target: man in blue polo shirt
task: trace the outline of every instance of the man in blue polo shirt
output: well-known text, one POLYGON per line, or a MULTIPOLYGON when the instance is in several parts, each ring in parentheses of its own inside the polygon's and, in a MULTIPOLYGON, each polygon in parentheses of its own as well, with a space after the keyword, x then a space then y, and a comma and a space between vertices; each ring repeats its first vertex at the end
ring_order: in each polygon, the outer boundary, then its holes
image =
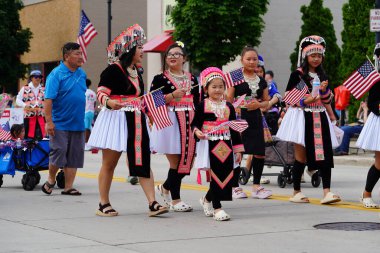
POLYGON ((85 142, 84 137, 85 94, 86 90, 86 73, 80 68, 83 63, 83 55, 79 44, 72 42, 68 42, 62 47, 63 60, 47 77, 45 93, 45 102, 44 106, 45 110, 46 127, 46 131, 50 138, 49 171, 48 179, 41 188, 43 192, 50 195, 55 184, 56 174, 59 168, 63 168, 65 177, 65 187, 61 194, 66 195, 81 195, 81 193, 72 186, 76 175, 77 168, 82 168, 84 161, 84 146, 85 142))

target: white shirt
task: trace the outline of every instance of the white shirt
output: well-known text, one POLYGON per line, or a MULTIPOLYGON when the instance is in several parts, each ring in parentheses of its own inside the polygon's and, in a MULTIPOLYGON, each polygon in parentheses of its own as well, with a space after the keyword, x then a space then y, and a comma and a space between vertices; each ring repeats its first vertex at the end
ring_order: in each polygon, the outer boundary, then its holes
POLYGON ((85 112, 94 112, 95 110, 96 94, 93 90, 89 89, 87 89, 85 94, 86 98, 86 103, 85 112))
MULTIPOLYGON (((25 87, 22 87, 19 92, 17 96, 16 103, 17 105, 21 107, 25 107, 26 105, 27 104, 23 102, 23 96, 25 87)), ((28 87, 30 87, 36 98, 37 98, 39 91, 40 87, 41 89, 41 84, 39 84, 36 88, 31 81, 28 85, 28 87)))

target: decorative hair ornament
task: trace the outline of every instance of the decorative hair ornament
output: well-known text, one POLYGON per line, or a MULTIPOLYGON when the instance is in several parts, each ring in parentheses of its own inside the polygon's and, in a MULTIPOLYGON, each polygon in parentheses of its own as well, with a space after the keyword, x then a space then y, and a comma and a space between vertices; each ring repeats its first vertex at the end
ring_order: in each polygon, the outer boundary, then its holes
POLYGON ((176 41, 176 44, 182 48, 186 47, 185 46, 183 42, 181 41, 176 41))
POLYGON ((134 25, 129 27, 125 30, 113 40, 107 48, 107 53, 108 63, 111 64, 118 60, 123 53, 128 53, 130 50, 136 46, 141 46, 144 44, 144 40, 146 39, 144 31, 142 27, 137 24, 134 25))
POLYGON ((322 54, 324 57, 325 52, 326 44, 325 40, 321 37, 316 35, 310 35, 312 36, 308 36, 301 40, 299 47, 299 49, 297 67, 300 67, 304 59, 309 55, 316 53, 322 54))
POLYGON ((212 80, 216 78, 222 79, 224 82, 225 84, 226 82, 224 77, 224 73, 219 68, 215 67, 209 67, 205 69, 200 73, 200 82, 203 87, 204 87, 212 80))

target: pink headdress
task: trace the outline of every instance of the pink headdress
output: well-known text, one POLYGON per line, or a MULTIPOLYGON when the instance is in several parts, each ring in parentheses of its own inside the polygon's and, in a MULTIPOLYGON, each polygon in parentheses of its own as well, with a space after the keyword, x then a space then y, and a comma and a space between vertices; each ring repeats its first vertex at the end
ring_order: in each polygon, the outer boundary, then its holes
POLYGON ((144 31, 142 27, 137 24, 134 25, 129 27, 125 30, 113 40, 107 48, 108 62, 110 64, 118 60, 122 54, 127 53, 134 47, 137 46, 143 45, 144 40, 146 39, 144 31))
POLYGON ((226 82, 224 77, 224 73, 219 68, 215 67, 209 67, 205 69, 200 73, 200 82, 203 87, 204 87, 212 80, 216 78, 222 79, 224 82, 225 84, 226 82))
POLYGON ((314 53, 318 53, 324 55, 326 46, 326 42, 325 41, 322 37, 315 35, 310 35, 312 36, 308 36, 301 40, 299 47, 299 51, 297 67, 300 67, 303 61, 306 57, 306 56, 310 55, 314 53))

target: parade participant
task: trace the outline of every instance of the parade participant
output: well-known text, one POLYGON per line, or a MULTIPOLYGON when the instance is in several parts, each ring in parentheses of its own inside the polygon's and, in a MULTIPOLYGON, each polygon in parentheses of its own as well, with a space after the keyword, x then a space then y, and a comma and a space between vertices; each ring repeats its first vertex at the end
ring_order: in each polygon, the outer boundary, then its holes
POLYGON ((78 43, 68 42, 62 48, 63 61, 51 72, 47 78, 44 104, 46 121, 46 131, 50 138, 49 143, 50 152, 49 155, 49 171, 48 180, 42 185, 42 191, 46 194, 51 195, 55 183, 56 175, 59 168, 63 168, 65 180, 64 190, 60 194, 65 195, 78 196, 82 194, 72 186, 76 176, 77 168, 83 168, 84 160, 84 125, 85 95, 86 85, 85 87, 86 74, 81 67, 83 63, 83 56, 81 48, 78 43))
POLYGON ((239 166, 244 148, 241 139, 240 134, 232 129, 227 125, 219 126, 224 123, 236 119, 234 107, 230 103, 223 99, 226 88, 226 85, 223 72, 219 69, 215 67, 209 67, 201 72, 200 77, 201 84, 208 97, 200 103, 197 107, 192 125, 193 131, 199 142, 197 144, 197 155, 194 167, 204 169, 209 167, 211 176, 210 187, 206 195, 199 200, 204 210, 205 215, 209 217, 213 216, 215 220, 222 221, 230 219, 230 215, 223 210, 220 201, 225 200, 232 200, 232 187, 234 183, 234 168, 239 166), (218 131, 212 131, 217 127, 218 131))
POLYGON ((274 81, 273 80, 273 72, 271 71, 267 71, 265 75, 265 79, 267 82, 268 86, 268 90, 270 99, 268 103, 268 107, 262 110, 264 113, 265 118, 272 135, 276 134, 278 130, 278 122, 280 115, 280 111, 279 104, 280 104, 282 100, 282 96, 281 95, 278 91, 277 87, 274 81))
POLYGON ((198 83, 196 78, 190 73, 183 70, 183 66, 186 60, 186 51, 182 42, 177 42, 169 46, 164 54, 163 73, 155 76, 152 82, 151 91, 157 89, 161 89, 165 95, 165 101, 168 109, 168 113, 173 125, 157 131, 156 125, 153 124, 151 135, 152 150, 156 153, 165 154, 169 162, 169 170, 167 178, 165 182, 156 186, 156 190, 163 198, 165 203, 172 211, 183 212, 191 211, 192 207, 181 200, 180 193, 181 182, 183 177, 189 174, 192 166, 195 153, 195 140, 191 131, 191 125, 194 115, 194 105, 198 104, 200 99, 198 83), (170 190, 171 199, 169 195, 170 190))
POLYGON ((107 48, 109 65, 101 74, 97 92, 97 96, 100 103, 103 107, 98 116, 89 139, 89 146, 102 149, 102 164, 98 179, 99 186, 100 200, 99 207, 95 214, 102 216, 117 216, 118 212, 113 209, 110 203, 109 196, 110 189, 114 172, 122 152, 127 152, 128 164, 130 175, 139 177, 139 182, 143 189, 149 204, 149 216, 155 216, 168 212, 168 208, 160 206, 155 199, 154 184, 154 180, 150 165, 150 155, 149 138, 146 123, 145 116, 142 112, 141 97, 144 93, 144 85, 142 77, 138 72, 136 66, 142 63, 143 53, 142 46, 145 38, 144 31, 139 25, 135 24, 124 31, 117 37, 113 41, 107 48))
POLYGON ((331 121, 336 121, 334 114, 332 112, 330 104, 333 96, 328 85, 328 79, 324 71, 322 66, 325 50, 325 42, 323 38, 318 36, 308 36, 301 41, 299 48, 299 52, 298 69, 291 73, 286 91, 290 98, 294 94, 298 94, 304 91, 304 96, 298 101, 289 102, 286 95, 284 101, 291 105, 288 109, 283 119, 277 135, 280 139, 294 143, 295 161, 293 168, 293 177, 294 191, 293 195, 290 199, 291 202, 300 203, 309 203, 309 199, 301 193, 301 178, 305 167, 306 161, 309 168, 318 168, 323 181, 323 198, 320 204, 328 204, 341 201, 340 197, 330 191, 331 177, 331 170, 334 166, 332 148, 338 146, 338 144, 331 121), (320 87, 317 86, 317 80, 320 80, 320 87), (314 80, 316 84, 312 84, 314 80), (315 90, 312 89, 313 85, 315 90))
MULTIPOLYGON (((372 192, 374 187, 378 181, 380 177, 380 137, 379 133, 380 125, 380 82, 376 82, 369 91, 368 102, 367 102, 370 113, 366 122, 361 132, 356 145, 362 149, 375 151, 375 162, 370 168, 367 174, 366 185, 361 197, 361 201, 364 207, 369 208, 379 208, 379 205, 374 202, 372 198, 372 192)), ((378 72, 380 65, 379 63, 380 59, 380 43, 377 43, 374 52, 375 66, 378 72)))
POLYGON ((25 138, 25 129, 23 124, 13 124, 10 130, 10 133, 12 137, 12 140, 15 141, 19 139, 22 140, 25 138))
POLYGON ((95 113, 96 95, 94 91, 90 89, 91 84, 91 80, 90 79, 86 79, 86 83, 87 89, 85 94, 86 98, 85 117, 84 121, 85 125, 85 150, 90 150, 90 148, 87 144, 91 131, 92 127, 92 123, 94 118, 95 113))
POLYGON ((45 86, 44 88, 41 81, 43 77, 40 70, 33 70, 30 74, 30 82, 25 86, 21 88, 17 96, 16 102, 17 106, 24 107, 24 123, 26 135, 27 138, 40 139, 44 138, 45 134, 45 124, 43 104, 44 99, 45 95, 45 86))
MULTIPOLYGON (((241 56, 241 62, 243 67, 226 74, 233 77, 233 84, 228 85, 233 87, 229 88, 227 94, 227 98, 229 102, 234 102, 234 99, 239 97, 245 95, 245 102, 241 108, 241 118, 247 120, 249 127, 242 134, 243 143, 244 143, 245 154, 252 154, 253 156, 251 168, 247 168, 253 170, 254 182, 251 196, 254 198, 265 199, 269 198, 273 193, 269 190, 265 190, 260 184, 264 166, 265 150, 264 132, 262 114, 260 108, 267 108, 269 98, 267 84, 264 79, 260 77, 255 73, 259 61, 257 52, 252 46, 245 46, 242 51, 241 56)), ((240 187, 234 189, 234 191, 242 192, 240 187)))

